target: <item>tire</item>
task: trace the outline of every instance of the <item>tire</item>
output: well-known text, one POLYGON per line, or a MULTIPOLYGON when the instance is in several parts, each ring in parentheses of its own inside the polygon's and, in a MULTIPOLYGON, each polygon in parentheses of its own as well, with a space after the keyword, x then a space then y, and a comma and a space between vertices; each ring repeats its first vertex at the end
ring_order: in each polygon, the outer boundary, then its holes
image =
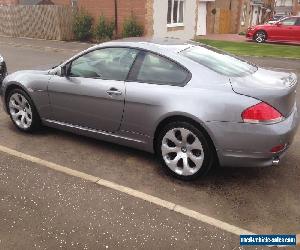
POLYGON ((193 180, 206 175, 213 165, 214 155, 214 151, 205 134, 193 125, 186 122, 172 122, 165 126, 160 132, 156 141, 156 153, 162 164, 164 170, 169 174, 181 180, 193 180))
POLYGON ((31 99, 26 92, 18 88, 17 88, 10 91, 6 99, 7 110, 8 110, 11 119, 14 124, 20 131, 25 132, 33 132, 37 130, 41 127, 41 123, 39 115, 31 99))
POLYGON ((254 41, 256 41, 258 43, 265 43, 267 38, 267 35, 265 31, 259 31, 255 33, 254 37, 254 41))

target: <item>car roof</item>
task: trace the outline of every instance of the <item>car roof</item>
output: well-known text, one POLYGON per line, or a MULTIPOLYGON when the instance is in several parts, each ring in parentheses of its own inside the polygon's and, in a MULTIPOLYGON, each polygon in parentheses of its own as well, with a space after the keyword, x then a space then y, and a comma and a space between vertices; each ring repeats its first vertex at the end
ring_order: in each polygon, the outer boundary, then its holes
POLYGON ((192 41, 184 40, 173 38, 159 38, 144 37, 140 38, 128 38, 107 42, 95 46, 92 48, 111 47, 109 46, 116 47, 127 47, 138 48, 148 50, 152 50, 158 52, 162 51, 166 52, 167 51, 175 53, 179 53, 181 51, 193 46, 192 41))

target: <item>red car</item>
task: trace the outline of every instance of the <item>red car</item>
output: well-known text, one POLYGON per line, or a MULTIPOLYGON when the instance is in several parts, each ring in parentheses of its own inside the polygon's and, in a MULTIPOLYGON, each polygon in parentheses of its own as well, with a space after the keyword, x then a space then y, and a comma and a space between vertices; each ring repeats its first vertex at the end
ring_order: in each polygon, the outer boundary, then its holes
POLYGON ((288 17, 281 20, 273 24, 268 24, 258 25, 248 28, 246 36, 247 38, 257 42, 258 43, 262 43, 266 41, 290 42, 295 43, 300 43, 300 16, 291 16, 293 17, 288 17))

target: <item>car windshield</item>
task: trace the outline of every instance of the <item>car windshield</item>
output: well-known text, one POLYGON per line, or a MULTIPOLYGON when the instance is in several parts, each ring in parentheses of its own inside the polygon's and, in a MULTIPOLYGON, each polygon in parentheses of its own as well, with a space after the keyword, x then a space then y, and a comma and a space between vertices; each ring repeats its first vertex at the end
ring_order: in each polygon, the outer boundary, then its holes
POLYGON ((239 77, 247 75, 252 74, 257 71, 257 66, 254 65, 242 60, 235 57, 222 51, 206 45, 197 45, 199 46, 194 46, 187 49, 181 52, 182 55, 220 74, 232 77, 239 77))

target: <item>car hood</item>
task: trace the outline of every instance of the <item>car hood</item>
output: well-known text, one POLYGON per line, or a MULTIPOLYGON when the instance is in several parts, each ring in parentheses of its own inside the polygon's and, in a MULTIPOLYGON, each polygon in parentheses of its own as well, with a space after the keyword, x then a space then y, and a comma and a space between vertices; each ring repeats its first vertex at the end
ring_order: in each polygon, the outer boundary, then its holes
POLYGON ((233 91, 239 94, 250 96, 257 99, 265 102, 271 105, 279 111, 286 117, 291 113, 295 104, 296 96, 297 80, 297 76, 293 73, 288 73, 259 68, 256 72, 250 75, 243 77, 231 77, 230 80, 232 87, 233 91))
POLYGON ((20 70, 22 71, 17 71, 8 75, 6 78, 6 80, 12 81, 14 80, 18 80, 21 76, 21 78, 34 75, 47 75, 49 71, 50 70, 20 70))

